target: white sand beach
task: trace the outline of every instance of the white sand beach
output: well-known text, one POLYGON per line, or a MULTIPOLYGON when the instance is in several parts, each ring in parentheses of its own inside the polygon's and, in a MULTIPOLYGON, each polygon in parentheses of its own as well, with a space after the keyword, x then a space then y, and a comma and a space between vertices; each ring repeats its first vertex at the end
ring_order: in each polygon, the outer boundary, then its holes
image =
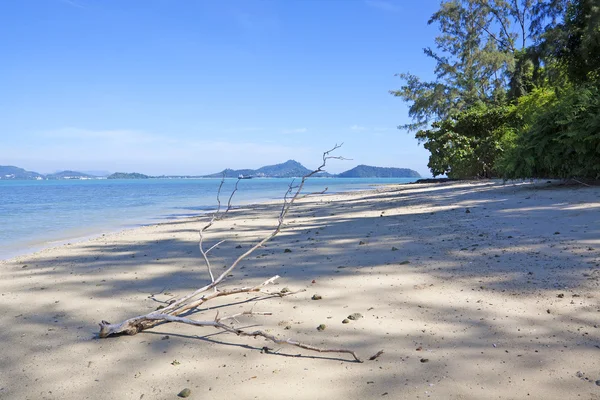
MULTIPOLYGON (((198 231, 204 220, 190 218, 105 235, 0 262, 0 399, 176 399, 181 389, 190 388, 190 399, 373 399, 600 399, 600 188, 539 183, 504 184, 494 181, 387 186, 364 192, 303 198, 290 212, 284 231, 239 266, 221 287, 234 287, 259 283, 274 275, 282 276, 273 288, 308 289, 293 296, 248 302, 256 295, 240 294, 216 302, 193 318, 212 320, 218 312, 229 314, 250 309, 273 312, 273 316, 240 317, 240 326, 255 325, 272 334, 323 347, 343 347, 355 350, 365 363, 356 363, 346 354, 317 353, 222 332, 215 329, 168 323, 132 336, 97 339, 98 323, 103 319, 114 323, 145 313, 210 281, 198 249, 198 231), (351 313, 362 313, 363 319, 341 323, 351 313), (373 362, 367 359, 381 349, 385 352, 373 362), (274 351, 261 352, 265 345, 274 351), (310 300, 315 293, 323 299, 310 300)), ((237 208, 204 235, 208 245, 227 239, 211 256, 217 272, 276 226, 280 203, 268 203, 237 208)))

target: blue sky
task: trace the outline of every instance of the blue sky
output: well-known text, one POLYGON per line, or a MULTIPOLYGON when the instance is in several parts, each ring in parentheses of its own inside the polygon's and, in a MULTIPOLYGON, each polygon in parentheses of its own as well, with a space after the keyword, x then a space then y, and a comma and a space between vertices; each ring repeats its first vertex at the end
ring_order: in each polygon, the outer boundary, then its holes
POLYGON ((344 141, 340 154, 354 160, 331 163, 330 172, 339 172, 360 164, 412 168, 427 176, 427 153, 412 135, 395 127, 408 121, 406 104, 387 93, 401 84, 395 73, 408 71, 426 77, 431 75, 432 63, 422 54, 422 47, 431 46, 437 29, 426 24, 429 17, 437 8, 439 1, 343 0, 218 1, 214 0, 11 0, 0 2, 0 158, 0 165, 15 165, 45 173, 63 169, 141 172, 151 174, 198 174, 215 172, 225 168, 250 168, 296 159, 309 168, 318 164, 322 151, 344 141))

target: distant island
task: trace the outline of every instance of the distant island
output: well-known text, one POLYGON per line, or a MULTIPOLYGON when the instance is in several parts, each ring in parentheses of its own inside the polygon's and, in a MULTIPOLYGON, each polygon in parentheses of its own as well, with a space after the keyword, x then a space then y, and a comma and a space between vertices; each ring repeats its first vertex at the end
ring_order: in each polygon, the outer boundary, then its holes
MULTIPOLYGON (((0 166, 0 180, 40 180, 63 179, 79 179, 83 180, 92 179, 166 179, 228 178, 285 178, 302 177, 312 171, 293 159, 283 163, 265 166, 257 169, 226 169, 217 173, 200 176, 175 176, 171 175, 153 176, 135 172, 118 172, 101 176, 93 175, 86 173, 68 170, 45 175, 12 166, 0 166)), ((314 177, 361 178, 420 178, 419 172, 406 168, 390 168, 360 165, 335 176, 326 172, 319 173, 314 177)))
POLYGON ((152 177, 150 176, 139 173, 126 173, 119 172, 111 174, 106 178, 108 179, 148 179, 152 177))
POLYGON ((336 175, 339 178, 419 178, 421 177, 419 173, 413 170, 405 168, 395 168, 377 167, 364 165, 360 165, 354 168, 336 175))
MULTIPOLYGON (((241 170, 226 169, 220 172, 214 174, 203 176, 205 178, 220 178, 224 176, 227 178, 250 177, 263 178, 263 177, 274 178, 285 178, 300 177, 312 172, 297 161, 289 160, 284 163, 265 166, 255 170, 251 169, 239 169, 241 170)), ((322 173, 317 176, 325 176, 329 177, 333 175, 326 173, 322 173)))
POLYGON ((75 179, 79 180, 88 179, 99 179, 103 177, 82 172, 66 170, 50 174, 43 174, 36 172, 24 170, 26 169, 13 166, 0 166, 0 180, 64 180, 75 179))
MULTIPOLYGON (((224 176, 227 178, 250 177, 288 178, 295 177, 300 177, 312 172, 310 170, 294 160, 289 160, 284 163, 273 165, 265 166, 255 170, 251 169, 239 169, 241 170, 226 169, 218 173, 202 176, 205 178, 219 178, 224 176)), ((354 178, 421 178, 420 174, 413 170, 405 168, 388 168, 363 165, 360 165, 347 171, 334 175, 325 172, 315 175, 319 177, 354 178)))

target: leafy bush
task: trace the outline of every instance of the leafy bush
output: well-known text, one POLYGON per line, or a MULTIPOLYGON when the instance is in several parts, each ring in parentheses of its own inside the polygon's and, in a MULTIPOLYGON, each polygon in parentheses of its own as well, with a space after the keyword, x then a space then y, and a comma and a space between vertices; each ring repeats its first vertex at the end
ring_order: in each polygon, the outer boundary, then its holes
POLYGON ((496 158, 502 153, 504 144, 514 136, 513 126, 516 125, 514 106, 476 106, 466 111, 458 113, 447 119, 432 123, 432 129, 418 131, 415 137, 424 142, 424 147, 431 152, 428 165, 434 176, 445 174, 451 178, 488 178, 496 175, 496 158))
POLYGON ((538 111, 528 115, 533 121, 529 124, 524 124, 524 131, 516 140, 514 146, 502 159, 501 168, 504 178, 541 177, 567 178, 576 177, 596 179, 600 178, 600 86, 588 84, 569 88, 552 100, 537 106, 538 111))

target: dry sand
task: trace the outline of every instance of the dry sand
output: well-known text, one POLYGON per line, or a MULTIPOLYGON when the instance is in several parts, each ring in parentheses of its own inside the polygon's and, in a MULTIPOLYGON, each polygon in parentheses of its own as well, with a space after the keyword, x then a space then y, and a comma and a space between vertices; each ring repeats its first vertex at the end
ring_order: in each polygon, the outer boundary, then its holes
MULTIPOLYGON (((186 293, 206 282, 208 275, 200 260, 197 243, 200 220, 194 218, 120 232, 0 262, 0 399, 175 399, 182 388, 191 388, 191 399, 377 399, 600 399, 600 275, 600 188, 560 187, 544 183, 509 185, 486 182, 410 185, 379 188, 368 192, 323 196, 303 200, 291 212, 286 230, 253 255, 227 280, 227 286, 258 283, 276 274, 282 275, 276 290, 286 287, 308 291, 289 297, 242 304, 251 296, 240 295, 230 299, 229 314, 254 307, 256 311, 272 311, 274 315, 242 319, 242 325, 257 324, 271 333, 326 347, 349 347, 365 359, 383 348, 384 354, 376 360, 358 364, 345 357, 271 345, 262 339, 243 338, 209 329, 168 323, 137 335, 102 340, 94 338, 99 320, 115 322, 156 309, 160 302, 186 293), (341 321, 355 311, 365 317, 344 325, 341 321), (262 354, 264 345, 277 349, 279 354, 262 354), (322 301, 310 300, 313 294, 322 295, 322 301), (323 332, 316 331, 318 324, 327 324, 323 332)), ((211 244, 222 238, 230 239, 215 252, 213 261, 219 271, 275 224, 279 205, 261 204, 234 210, 230 218, 216 225, 206 239, 211 244)), ((217 310, 207 310, 204 318, 212 320, 217 310)))

